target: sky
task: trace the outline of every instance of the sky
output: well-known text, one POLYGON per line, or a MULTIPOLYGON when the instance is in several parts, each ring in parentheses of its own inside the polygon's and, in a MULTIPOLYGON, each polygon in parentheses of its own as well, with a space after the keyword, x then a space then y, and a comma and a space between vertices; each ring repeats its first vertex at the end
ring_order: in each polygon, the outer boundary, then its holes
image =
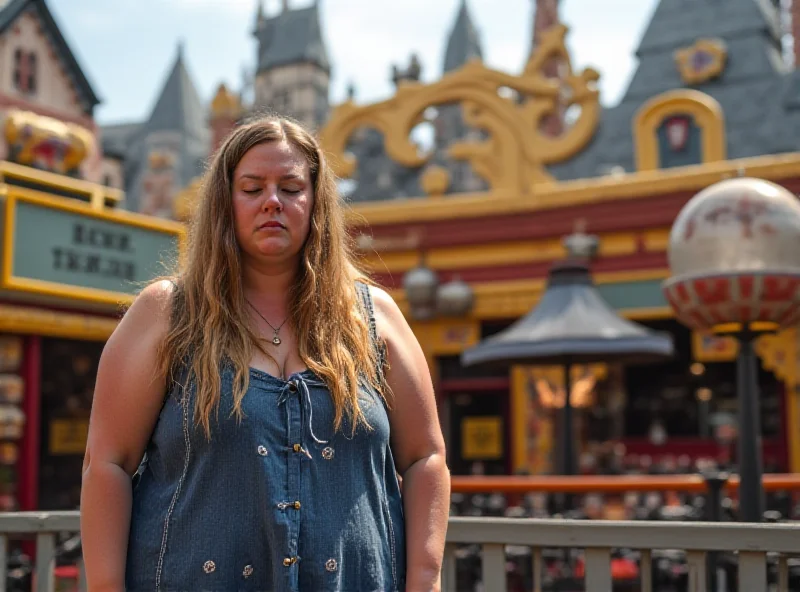
MULTIPOLYGON (((258 0, 47 0, 67 40, 102 102, 95 114, 101 124, 143 120, 148 115, 175 60, 178 45, 182 43, 187 66, 203 100, 209 102, 221 81, 237 92, 255 64, 256 43, 252 32, 258 0)), ((370 102, 385 98, 394 93, 389 71, 393 63, 405 67, 412 52, 419 54, 423 66, 422 81, 434 81, 440 76, 446 41, 462 0, 317 0, 321 7, 323 30, 333 65, 331 99, 334 104, 344 100, 349 83, 355 85, 357 102, 370 102)), ((574 68, 593 67, 600 72, 601 99, 606 105, 618 102, 635 67, 635 50, 658 0, 561 0, 561 19, 570 29, 568 40, 574 68)), ((529 53, 532 17, 532 0, 466 0, 481 37, 485 62, 492 68, 519 74, 529 53)), ((283 0, 264 0, 267 15, 279 11, 283 0)), ((288 0, 291 7, 307 7, 313 0, 288 0)))

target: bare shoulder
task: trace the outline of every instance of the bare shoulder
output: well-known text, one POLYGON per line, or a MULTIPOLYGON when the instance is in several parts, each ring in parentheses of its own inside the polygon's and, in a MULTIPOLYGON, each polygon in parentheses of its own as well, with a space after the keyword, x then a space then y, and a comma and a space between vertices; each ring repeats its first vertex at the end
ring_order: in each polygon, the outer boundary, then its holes
POLYGON ((370 286, 374 304, 376 321, 379 335, 387 345, 388 368, 386 378, 392 397, 390 420, 392 425, 393 445, 396 467, 401 475, 419 459, 443 451, 444 445, 439 424, 435 397, 427 359, 403 313, 390 294, 378 287, 370 286))
POLYGON ((95 460, 115 463, 131 474, 136 470, 148 438, 155 424, 164 399, 165 381, 159 360, 160 346, 168 333, 173 289, 169 281, 154 283, 144 288, 134 301, 105 345, 98 369, 89 432, 88 449, 95 460))
POLYGON ((147 285, 138 295, 126 312, 115 333, 127 334, 131 333, 140 334, 144 332, 166 333, 169 326, 174 286, 170 281, 164 280, 147 285))
POLYGON ((390 294, 386 290, 374 285, 370 285, 369 290, 372 297, 376 315, 388 318, 393 318, 398 316, 403 317, 402 312, 397 304, 390 294))
POLYGON ((165 280, 150 284, 141 291, 127 310, 107 342, 103 354, 107 364, 116 358, 121 362, 128 356, 135 352, 140 353, 144 350, 157 348, 167 335, 169 328, 174 287, 171 282, 165 280))
POLYGON ((388 342, 395 341, 399 339, 405 341, 409 339, 413 339, 413 334, 409 326, 403 313, 396 302, 388 292, 381 288, 373 285, 369 287, 373 302, 376 322, 378 333, 382 338, 388 342))
POLYGON ((168 280, 163 280, 149 284, 137 296, 126 314, 132 314, 141 317, 150 317, 155 321, 169 318, 175 288, 173 283, 168 280))

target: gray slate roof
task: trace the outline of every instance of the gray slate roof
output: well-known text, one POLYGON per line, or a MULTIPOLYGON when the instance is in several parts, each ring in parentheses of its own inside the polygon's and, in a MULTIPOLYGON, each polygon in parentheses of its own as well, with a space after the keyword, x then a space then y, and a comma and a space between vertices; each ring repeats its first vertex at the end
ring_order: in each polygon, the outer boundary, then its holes
POLYGON ((37 15, 44 26, 44 33, 55 49, 58 55, 65 65, 67 74, 75 85, 82 100, 85 112, 91 115, 95 106, 99 104, 100 100, 94 91, 83 70, 75 57, 48 7, 45 0, 12 0, 0 9, 0 34, 4 33, 26 10, 30 10, 37 15))
POLYGON ((800 146, 797 133, 800 129, 800 74, 787 71, 780 56, 780 32, 777 26, 778 12, 770 0, 661 0, 641 40, 637 54, 639 65, 622 100, 617 106, 603 110, 598 131, 589 146, 570 161, 549 167, 550 172, 560 179, 572 179, 599 176, 606 167, 618 165, 629 171, 635 170, 633 138, 633 124, 636 113, 647 100, 663 92, 686 87, 679 75, 674 56, 676 50, 689 46, 701 38, 721 38, 727 45, 728 59, 725 71, 720 78, 693 87, 713 97, 720 103, 725 115, 728 157, 733 159, 792 151, 800 146))
POLYGON ((152 110, 149 119, 145 125, 147 132, 160 131, 178 131, 199 139, 205 138, 207 126, 206 110, 185 65, 182 45, 179 45, 176 59, 172 69, 152 110))
POLYGON ((128 123, 108 125, 101 128, 101 142, 103 154, 114 157, 125 156, 132 139, 138 131, 142 128, 142 123, 128 123))
POLYGON ((330 73, 331 66, 326 46, 322 34, 318 4, 316 0, 312 5, 306 8, 284 11, 272 17, 261 20, 255 34, 259 42, 257 68, 258 72, 281 66, 309 62, 330 73))
POLYGON ((445 54, 444 69, 445 73, 459 68, 474 58, 482 59, 483 55, 479 35, 469 12, 466 0, 462 0, 456 21, 449 37, 445 54))

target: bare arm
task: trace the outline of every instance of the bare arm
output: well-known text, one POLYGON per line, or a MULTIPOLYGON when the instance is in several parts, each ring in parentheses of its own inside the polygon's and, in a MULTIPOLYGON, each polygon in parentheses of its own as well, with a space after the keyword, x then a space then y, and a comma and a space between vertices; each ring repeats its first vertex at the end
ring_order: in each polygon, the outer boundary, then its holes
POLYGON ((131 478, 138 466, 162 405, 165 386, 164 377, 157 375, 157 350, 168 329, 171 286, 167 281, 146 287, 134 302, 106 344, 99 365, 91 415, 87 447, 84 460, 81 499, 81 533, 88 585, 91 592, 120 592, 124 590, 125 568, 131 509, 131 478))
POLYGON ((391 418, 393 452, 398 471, 402 477, 406 524, 407 592, 427 592, 439 590, 450 499, 450 477, 446 462, 445 445, 439 422, 432 383, 427 362, 417 340, 395 302, 382 290, 371 288, 374 297, 378 330, 387 345, 389 366, 387 381, 393 394, 391 418))

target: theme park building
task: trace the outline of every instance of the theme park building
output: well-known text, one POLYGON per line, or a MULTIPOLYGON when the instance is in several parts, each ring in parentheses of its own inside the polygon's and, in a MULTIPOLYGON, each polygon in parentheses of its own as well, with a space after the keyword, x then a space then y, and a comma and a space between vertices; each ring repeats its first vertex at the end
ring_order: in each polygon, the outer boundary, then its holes
MULTIPOLYGON (((629 459, 685 466, 704 458, 724 461, 735 435, 734 344, 724 339, 689 331, 675 320, 660 287, 668 274, 666 248, 674 217, 696 192, 721 179, 744 175, 769 179, 796 193, 800 187, 800 74, 784 54, 781 7, 770 0, 727 0, 724 13, 713 0, 660 0, 637 49, 638 66, 620 103, 610 108, 600 104, 596 70, 572 70, 556 0, 536 1, 530 57, 517 73, 487 69, 477 29, 466 0, 460 1, 447 44, 441 79, 422 85, 418 58, 391 70, 397 93, 385 101, 364 106, 351 97, 339 106, 329 106, 330 63, 319 4, 267 14, 259 8, 253 28, 258 59, 250 87, 237 94, 221 85, 209 106, 197 94, 180 48, 148 120, 97 128, 92 115, 97 100, 43 0, 9 0, 0 7, 0 55, 9 68, 0 69, 0 108, 5 118, 0 179, 5 224, 0 300, 1 467, 0 490, 5 508, 75 508, 95 371, 102 347, 138 284, 161 272, 160 261, 177 250, 206 160, 227 132, 251 114, 272 108, 316 127, 352 205, 352 230, 366 268, 397 298, 424 350, 434 377, 452 473, 551 473, 557 411, 565 399, 559 369, 526 366, 494 371, 463 368, 460 353, 526 314, 539 300, 548 270, 568 255, 568 247, 592 234, 599 240, 591 271, 601 294, 620 314, 673 336, 677 354, 666 363, 637 368, 606 364, 576 368, 571 396, 576 408, 583 470, 591 470, 596 447, 622 443, 629 459), (422 122, 435 129, 431 146, 422 148, 408 138, 422 122)), ((760 340, 763 452, 768 470, 800 471, 800 439, 798 401, 798 333, 793 329, 760 340)), ((742 207, 722 209, 715 215, 748 231, 755 212, 742 207)))

